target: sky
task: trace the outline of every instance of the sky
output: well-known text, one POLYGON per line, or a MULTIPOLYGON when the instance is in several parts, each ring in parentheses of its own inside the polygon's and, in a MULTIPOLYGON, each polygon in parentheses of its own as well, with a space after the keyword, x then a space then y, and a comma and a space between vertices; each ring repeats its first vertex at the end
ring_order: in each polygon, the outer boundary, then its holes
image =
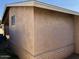
MULTIPOLYGON (((79 0, 40 0, 38 1, 44 2, 49 4, 58 6, 68 9, 75 11, 78 11, 79 13, 79 0)), ((6 4, 17 2, 22 1, 27 1, 25 0, 0 0, 0 20, 2 18, 5 8, 6 4)))

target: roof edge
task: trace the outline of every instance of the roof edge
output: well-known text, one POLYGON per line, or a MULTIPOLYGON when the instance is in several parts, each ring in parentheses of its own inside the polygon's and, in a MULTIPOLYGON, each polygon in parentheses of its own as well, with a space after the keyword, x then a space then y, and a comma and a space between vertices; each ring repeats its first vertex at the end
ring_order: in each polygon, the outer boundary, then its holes
POLYGON ((34 6, 43 8, 55 11, 66 13, 74 15, 79 15, 79 12, 75 11, 65 8, 54 5, 53 5, 46 3, 38 1, 37 0, 34 4, 34 6))
POLYGON ((25 1, 19 2, 8 4, 6 5, 4 13, 2 19, 3 20, 5 14, 8 7, 11 7, 16 6, 14 7, 19 6, 33 6, 42 8, 55 11, 61 12, 74 15, 79 15, 79 12, 74 11, 61 7, 53 5, 52 5, 42 2, 34 0, 29 0, 31 1, 25 1))

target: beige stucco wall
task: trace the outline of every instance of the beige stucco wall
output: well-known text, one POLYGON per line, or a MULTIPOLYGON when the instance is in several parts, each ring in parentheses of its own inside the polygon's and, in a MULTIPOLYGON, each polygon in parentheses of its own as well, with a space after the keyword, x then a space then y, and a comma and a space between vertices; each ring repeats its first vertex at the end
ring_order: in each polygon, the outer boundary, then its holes
POLYGON ((33 31, 34 33, 33 26, 33 22, 34 24, 33 19, 33 8, 31 7, 26 7, 28 8, 24 7, 20 8, 22 7, 12 7, 14 8, 10 8, 9 15, 9 24, 10 22, 9 26, 11 39, 11 42, 15 45, 20 49, 20 48, 28 51, 29 53, 34 54, 34 41, 33 36, 34 38, 33 31), (11 16, 12 16, 15 15, 16 17, 16 21, 15 25, 12 26, 11 23, 11 16))
POLYGON ((14 8, 10 8, 9 15, 9 24, 10 22, 9 26, 11 38, 11 42, 13 45, 13 47, 18 55, 19 55, 20 59, 60 59, 64 58, 68 56, 72 53, 73 53, 74 50, 73 46, 74 48, 73 42, 74 44, 73 39, 73 31, 74 33, 73 24, 74 26, 73 21, 73 16, 68 14, 56 12, 55 11, 51 11, 39 8, 27 7, 12 7, 14 8), (14 26, 11 25, 11 16, 12 16, 15 15, 16 17, 16 22, 14 26))
POLYGON ((74 18, 74 22, 75 26, 74 25, 75 34, 74 32, 75 36, 74 38, 75 44, 75 52, 79 54, 79 16, 75 16, 74 18))
POLYGON ((37 59, 41 59, 39 58, 44 59, 53 59, 55 56, 55 59, 62 59, 62 58, 67 56, 72 53, 73 49, 73 45, 74 41, 73 43, 73 36, 74 38, 73 34, 74 30, 72 29, 74 28, 73 24, 74 26, 73 22, 74 20, 72 15, 70 15, 62 13, 51 11, 43 9, 37 8, 35 8, 34 12, 35 10, 35 16, 34 20, 35 28, 34 26, 35 32, 34 31, 35 38, 34 42, 35 40, 35 54, 38 55, 37 59), (72 47, 72 48, 68 48, 71 47, 72 47), (41 56, 43 57, 40 57, 41 56))

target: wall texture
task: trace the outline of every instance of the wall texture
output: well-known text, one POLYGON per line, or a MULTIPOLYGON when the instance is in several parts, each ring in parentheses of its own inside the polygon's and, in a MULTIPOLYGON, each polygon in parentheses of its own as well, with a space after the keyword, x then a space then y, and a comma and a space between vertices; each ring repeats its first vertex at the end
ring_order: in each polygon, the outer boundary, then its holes
POLYGON ((74 44, 73 39, 73 31, 74 33, 73 24, 73 16, 68 14, 58 12, 54 11, 52 11, 44 9, 33 7, 12 7, 14 8, 10 8, 9 15, 9 24, 10 22, 9 26, 11 38, 11 43, 13 44, 13 48, 14 48, 16 53, 19 55, 20 59, 62 59, 68 56, 72 53, 73 53, 74 49, 73 46, 74 48, 73 42, 74 44), (15 15, 16 17, 16 21, 15 25, 11 25, 11 16, 12 16, 15 15))
POLYGON ((75 20, 74 21, 75 25, 74 29, 75 31, 75 35, 74 40, 75 38, 74 42, 75 40, 75 52, 79 54, 79 16, 75 16, 74 18, 75 20))
POLYGON ((34 23, 33 20, 33 8, 31 7, 26 7, 28 8, 24 7, 12 7, 14 8, 10 8, 9 15, 9 24, 10 22, 9 26, 11 38, 11 42, 17 46, 18 47, 26 50, 30 53, 33 54, 34 52, 34 41, 33 36, 34 38, 33 31, 34 33, 33 26, 34 28, 33 23, 34 23), (15 25, 11 25, 11 17, 14 16, 14 14, 16 19, 15 22, 16 22, 15 25))
POLYGON ((35 43, 34 47, 35 45, 35 54, 38 56, 37 59, 53 59, 55 56, 55 59, 61 59, 65 57, 66 57, 73 52, 73 42, 74 44, 73 39, 74 36, 73 35, 74 30, 72 29, 74 28, 73 24, 74 26, 73 21, 74 20, 72 15, 70 15, 66 14, 53 11, 45 10, 46 9, 35 8, 34 10, 35 12, 34 13, 35 17, 34 15, 35 19, 34 17, 34 23, 35 27, 34 28, 35 32, 34 33, 35 37, 34 41, 35 43))

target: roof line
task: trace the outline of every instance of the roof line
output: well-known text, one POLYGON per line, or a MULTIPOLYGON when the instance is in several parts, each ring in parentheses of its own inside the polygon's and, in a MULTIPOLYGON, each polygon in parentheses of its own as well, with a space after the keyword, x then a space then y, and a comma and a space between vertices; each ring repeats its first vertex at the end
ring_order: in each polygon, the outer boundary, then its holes
POLYGON ((39 1, 35 1, 38 2, 47 6, 51 6, 52 8, 52 6, 60 8, 67 10, 74 12, 78 12, 79 13, 78 11, 76 11, 66 8, 55 5, 56 4, 51 5, 51 4, 39 1))
MULTIPOLYGON (((29 2, 33 2, 33 6, 39 7, 51 10, 55 10, 56 11, 65 13, 75 15, 79 15, 79 12, 78 11, 74 11, 70 9, 58 6, 53 4, 54 5, 52 5, 48 3, 43 2, 36 0, 26 0, 28 1, 23 1, 12 3, 6 4, 4 12, 2 19, 3 19, 5 13, 7 8, 10 7, 12 7, 12 5, 15 6, 16 4, 16 6, 20 6, 22 5, 17 5, 18 4, 26 2, 28 3, 29 2)), ((27 6, 28 5, 24 5, 22 6, 27 6)), ((30 6, 32 6, 31 4, 30 6)))
POLYGON ((26 2, 29 2, 29 0, 25 0, 27 1, 23 1, 15 2, 7 4, 6 5, 14 4, 26 2))
POLYGON ((51 7, 53 6, 57 8, 65 9, 65 10, 74 12, 79 13, 78 11, 76 11, 66 8, 58 6, 54 4, 52 5, 48 3, 43 2, 36 0, 29 0, 25 1, 22 1, 13 3, 7 4, 7 8, 10 4, 15 4, 20 3, 33 1, 36 3, 39 3, 46 6, 51 7))
POLYGON ((78 12, 79 13, 78 11, 74 11, 70 9, 58 6, 54 4, 52 5, 48 3, 43 2, 36 0, 25 0, 27 1, 23 1, 12 3, 6 4, 6 7, 9 7, 7 5, 20 3, 33 1, 38 2, 47 6, 52 6, 64 9, 75 12, 78 12))

